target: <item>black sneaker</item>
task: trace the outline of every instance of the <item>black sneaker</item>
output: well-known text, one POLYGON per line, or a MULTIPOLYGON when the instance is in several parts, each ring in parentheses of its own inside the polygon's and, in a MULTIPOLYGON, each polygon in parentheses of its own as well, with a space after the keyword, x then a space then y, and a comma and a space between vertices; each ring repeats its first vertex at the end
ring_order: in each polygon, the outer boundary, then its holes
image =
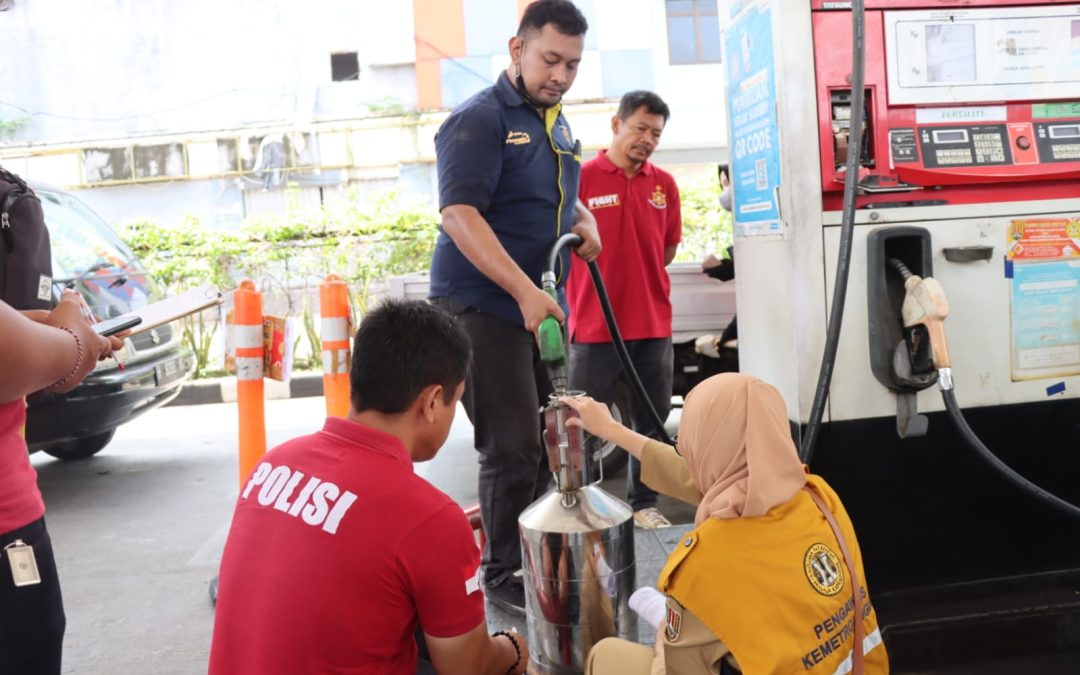
POLYGON ((488 601, 502 609, 520 615, 525 616, 525 595, 523 583, 512 577, 495 586, 485 588, 485 595, 488 601))

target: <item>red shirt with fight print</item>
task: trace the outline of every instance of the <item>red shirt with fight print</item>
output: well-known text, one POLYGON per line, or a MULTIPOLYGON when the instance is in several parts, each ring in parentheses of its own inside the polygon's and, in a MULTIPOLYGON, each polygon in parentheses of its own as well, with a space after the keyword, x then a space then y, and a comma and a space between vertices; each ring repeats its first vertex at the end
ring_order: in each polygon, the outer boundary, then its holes
MULTIPOLYGON (((597 260, 623 339, 630 340, 671 337, 672 333, 672 310, 670 300, 670 282, 664 263, 664 248, 680 243, 682 226, 679 193, 673 177, 668 173, 646 161, 631 179, 602 152, 583 166, 578 197, 596 218, 603 249, 597 260)), ((587 343, 612 342, 612 337, 606 324, 586 263, 572 255, 571 273, 567 285, 567 296, 570 308, 569 328, 572 341, 587 343)))
POLYGON ((418 621, 424 632, 435 637, 452 637, 466 633, 485 621, 483 599, 479 581, 479 552, 466 517, 454 501, 414 473, 411 460, 398 438, 341 418, 328 418, 321 432, 287 442, 266 453, 241 490, 220 568, 219 592, 209 666, 209 675, 333 673, 414 675, 418 656, 414 633, 418 621))

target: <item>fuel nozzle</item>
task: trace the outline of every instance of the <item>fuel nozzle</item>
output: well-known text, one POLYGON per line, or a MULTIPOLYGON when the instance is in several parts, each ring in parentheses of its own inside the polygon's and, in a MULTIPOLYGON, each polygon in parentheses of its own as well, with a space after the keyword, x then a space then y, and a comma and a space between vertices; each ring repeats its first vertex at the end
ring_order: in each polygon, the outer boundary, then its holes
POLYGON ((893 258, 888 261, 904 277, 905 295, 901 310, 906 340, 914 369, 937 369, 939 376, 939 385, 943 389, 952 389, 951 363, 944 326, 944 321, 949 312, 949 303, 943 287, 936 279, 929 277, 924 278, 914 274, 898 259, 893 258))
MULTIPOLYGON (((562 324, 553 316, 548 315, 541 323, 537 330, 537 336, 541 360, 546 368, 556 395, 565 395, 567 383, 567 353, 566 342, 562 324)), ((554 299, 558 300, 555 274, 551 271, 545 271, 542 276, 542 288, 554 299)))
POLYGON ((563 502, 565 506, 572 506, 576 500, 574 493, 586 486, 602 480, 602 467, 599 454, 587 445, 583 429, 579 426, 566 425, 568 420, 580 416, 577 411, 558 400, 561 395, 580 396, 585 392, 575 391, 551 394, 547 405, 542 409, 544 420, 544 443, 550 470, 555 479, 556 489, 564 495, 563 502))

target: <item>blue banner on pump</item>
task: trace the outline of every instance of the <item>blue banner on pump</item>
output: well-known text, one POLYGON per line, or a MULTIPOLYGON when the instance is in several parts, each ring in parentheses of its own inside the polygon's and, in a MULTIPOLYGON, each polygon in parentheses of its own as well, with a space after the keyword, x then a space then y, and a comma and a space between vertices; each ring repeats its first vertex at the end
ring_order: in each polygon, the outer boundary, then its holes
POLYGON ((771 10, 759 3, 747 4, 729 27, 724 38, 729 100, 732 159, 733 210, 736 236, 783 235, 783 224, 780 218, 777 190, 780 184, 780 147, 778 127, 771 10))

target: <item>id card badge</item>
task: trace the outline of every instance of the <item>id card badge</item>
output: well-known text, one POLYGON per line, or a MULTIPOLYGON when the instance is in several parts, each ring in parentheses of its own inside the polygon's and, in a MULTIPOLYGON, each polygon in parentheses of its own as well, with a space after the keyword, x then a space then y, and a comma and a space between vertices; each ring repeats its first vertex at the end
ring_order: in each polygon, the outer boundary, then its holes
POLYGON ((39 584, 41 579, 32 547, 26 544, 21 540, 16 540, 4 548, 11 568, 14 585, 18 587, 39 584))

